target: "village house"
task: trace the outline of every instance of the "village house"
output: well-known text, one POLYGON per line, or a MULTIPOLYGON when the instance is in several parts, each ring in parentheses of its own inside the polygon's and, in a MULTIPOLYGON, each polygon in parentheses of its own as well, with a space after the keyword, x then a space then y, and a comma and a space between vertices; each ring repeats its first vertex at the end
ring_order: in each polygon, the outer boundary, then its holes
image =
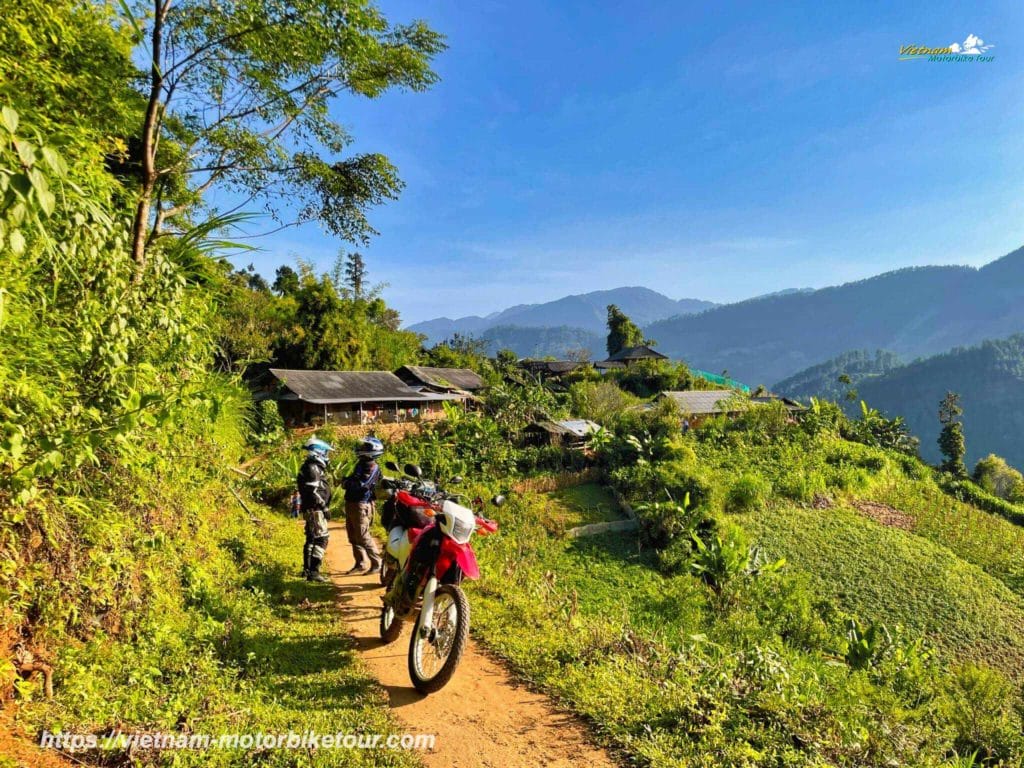
POLYGON ((528 426, 523 430, 524 442, 528 445, 554 445, 569 448, 582 448, 586 443, 588 437, 601 428, 597 423, 584 419, 568 419, 570 420, 550 421, 546 420, 536 422, 528 426))
POLYGON ((442 403, 449 401, 464 402, 468 396, 464 394, 431 391, 410 386, 393 373, 378 371, 320 371, 277 369, 272 368, 270 372, 276 380, 275 388, 263 396, 276 399, 286 425, 291 427, 323 423, 343 425, 365 425, 422 421, 443 418, 442 403))
POLYGON ((518 362, 520 368, 542 379, 557 378, 589 366, 590 362, 566 360, 543 360, 523 359, 518 362))
POLYGON ((460 368, 448 368, 407 365, 396 370, 395 375, 410 387, 438 393, 459 394, 469 395, 485 387, 486 383, 480 375, 470 369, 460 368))
POLYGON ((613 367, 628 366, 635 363, 646 360, 669 360, 668 356, 658 352, 646 345, 640 345, 638 346, 626 347, 611 355, 604 361, 605 367, 613 367), (610 366, 606 364, 619 364, 619 366, 610 366))
POLYGON ((742 412, 747 403, 764 404, 778 400, 782 402, 787 411, 793 414, 805 410, 800 404, 793 400, 772 395, 758 396, 747 398, 733 390, 713 390, 705 391, 695 390, 693 391, 665 391, 660 393, 656 400, 667 398, 675 402, 690 427, 696 426, 707 418, 723 414, 734 416, 742 412))

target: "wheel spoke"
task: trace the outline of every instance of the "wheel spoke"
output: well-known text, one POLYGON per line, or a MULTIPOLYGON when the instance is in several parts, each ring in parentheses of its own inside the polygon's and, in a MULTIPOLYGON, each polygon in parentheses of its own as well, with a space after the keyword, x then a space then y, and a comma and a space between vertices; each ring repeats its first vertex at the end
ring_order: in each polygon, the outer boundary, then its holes
POLYGON ((432 679, 441 671, 451 652, 457 628, 458 608, 454 600, 448 594, 438 594, 434 607, 433 626, 429 627, 425 637, 421 636, 417 638, 414 654, 415 663, 423 679, 427 680, 432 679))

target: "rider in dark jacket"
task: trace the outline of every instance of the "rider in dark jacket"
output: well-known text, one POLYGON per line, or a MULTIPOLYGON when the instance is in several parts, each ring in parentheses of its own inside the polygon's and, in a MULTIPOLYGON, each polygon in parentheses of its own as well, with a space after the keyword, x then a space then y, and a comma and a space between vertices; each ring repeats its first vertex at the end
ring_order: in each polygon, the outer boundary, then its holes
POLYGON ((312 581, 325 582, 329 580, 319 571, 327 548, 329 536, 327 521, 329 517, 329 506, 332 494, 326 470, 329 452, 334 449, 329 444, 316 438, 312 438, 303 445, 308 454, 297 476, 297 483, 301 501, 301 507, 305 523, 305 541, 303 555, 303 576, 312 581))
POLYGON ((383 475, 376 461, 384 452, 383 444, 375 437, 366 437, 356 446, 358 460, 352 473, 344 482, 347 533, 353 550, 354 566, 348 573, 352 574, 362 572, 377 573, 381 566, 381 553, 370 529, 375 509, 375 491, 383 475))

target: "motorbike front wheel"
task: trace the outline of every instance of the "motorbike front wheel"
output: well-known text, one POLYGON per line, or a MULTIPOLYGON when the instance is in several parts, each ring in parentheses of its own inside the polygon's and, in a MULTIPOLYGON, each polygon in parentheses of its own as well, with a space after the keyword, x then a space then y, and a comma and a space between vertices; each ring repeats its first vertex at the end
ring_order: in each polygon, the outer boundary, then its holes
POLYGON ((435 595, 432 626, 421 632, 422 611, 418 617, 411 636, 408 659, 409 672, 414 688, 421 693, 435 693, 449 682, 468 644, 469 634, 469 603, 459 585, 447 584, 439 587, 435 595))

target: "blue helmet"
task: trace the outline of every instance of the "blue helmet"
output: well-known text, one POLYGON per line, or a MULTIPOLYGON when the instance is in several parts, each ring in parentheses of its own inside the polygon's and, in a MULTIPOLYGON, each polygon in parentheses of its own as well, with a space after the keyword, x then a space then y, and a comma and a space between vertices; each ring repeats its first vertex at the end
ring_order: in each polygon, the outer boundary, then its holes
POLYGON ((329 452, 334 450, 333 446, 322 440, 316 437, 312 437, 304 443, 303 448, 314 458, 320 460, 323 464, 327 461, 329 452))
POLYGON ((357 445, 355 450, 357 457, 376 459, 383 455, 384 451, 384 445, 378 438, 370 436, 362 439, 357 445))

